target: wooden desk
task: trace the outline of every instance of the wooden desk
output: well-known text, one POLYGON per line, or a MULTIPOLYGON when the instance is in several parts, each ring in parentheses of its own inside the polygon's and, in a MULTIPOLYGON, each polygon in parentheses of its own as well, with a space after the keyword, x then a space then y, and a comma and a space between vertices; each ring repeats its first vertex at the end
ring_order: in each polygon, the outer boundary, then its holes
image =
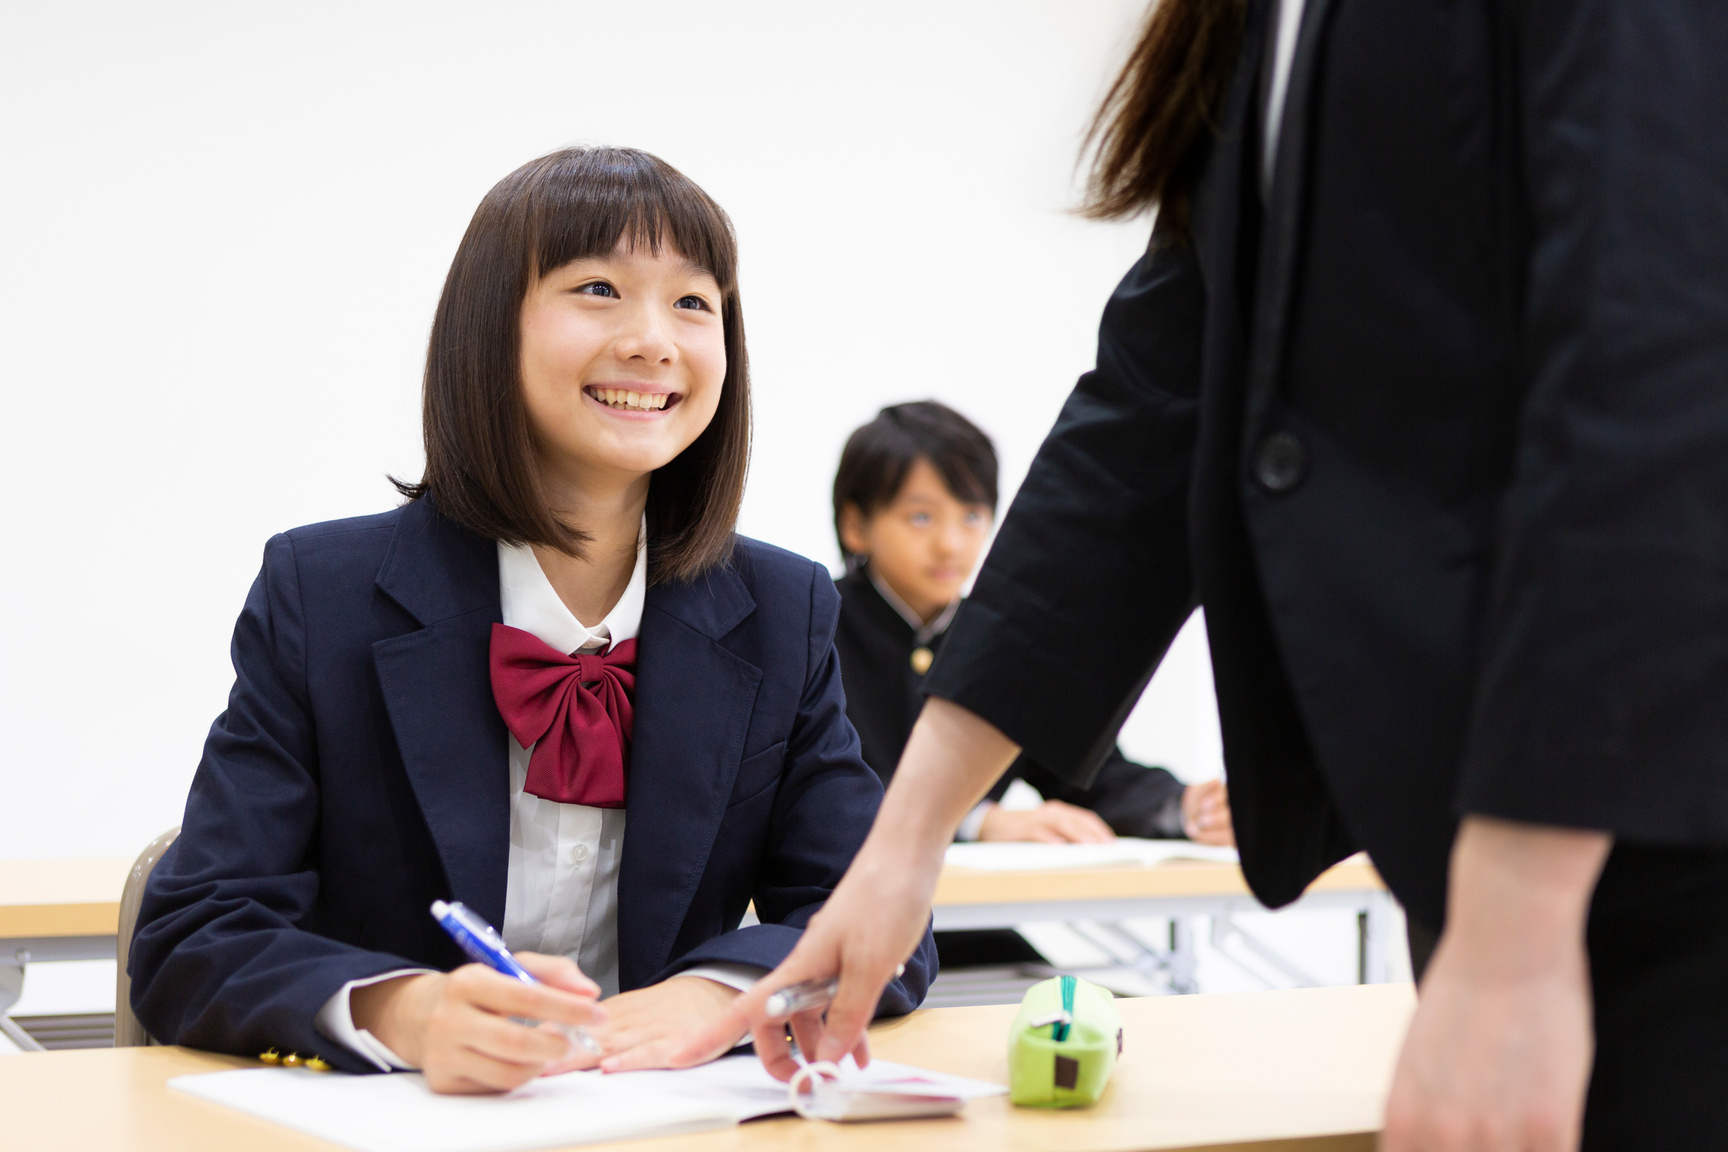
POLYGON ((0 963, 11 961, 19 948, 29 952, 33 961, 110 958, 114 957, 121 891, 133 862, 132 858, 29 861, 0 861, 0 963))
MULTIPOLYGON (((1192 997, 1151 997, 1121 1001, 1126 1031, 1125 1052, 1109 1092, 1095 1109, 1064 1112, 1015 1109, 1003 1098, 974 1101, 960 1119, 853 1125, 774 1118, 719 1132, 603 1146, 640 1152, 848 1152, 855 1150, 1117 1152, 1208 1148, 1250 1152, 1371 1152, 1394 1062, 1415 999, 1409 984, 1192 997)), ((0 1059, 0 1114, 14 1146, 81 1152, 327 1152, 335 1146, 172 1091, 163 1086, 171 1076, 247 1065, 251 1062, 170 1047, 45 1053, 0 1059)), ((935 1009, 879 1026, 872 1031, 872 1049, 880 1056, 983 1079, 1005 1081, 1005 1034, 1016 1009, 1009 1007, 935 1009)))
MULTIPOLYGON (((1005 928, 1040 920, 1117 922, 1142 917, 1166 917, 1172 921, 1174 937, 1170 953, 1154 953, 1178 989, 1192 973, 1193 945, 1189 921, 1198 914, 1212 917, 1214 941, 1233 933, 1248 941, 1251 948, 1301 982, 1307 977, 1232 922, 1234 914, 1264 910, 1249 890, 1237 864, 1174 859, 1156 865, 1049 871, 991 872, 945 867, 933 898, 936 930, 1005 928)), ((1339 863, 1317 878, 1291 909, 1347 908, 1358 915, 1359 951, 1358 975, 1360 983, 1384 983, 1389 977, 1394 903, 1383 882, 1364 853, 1339 863)))

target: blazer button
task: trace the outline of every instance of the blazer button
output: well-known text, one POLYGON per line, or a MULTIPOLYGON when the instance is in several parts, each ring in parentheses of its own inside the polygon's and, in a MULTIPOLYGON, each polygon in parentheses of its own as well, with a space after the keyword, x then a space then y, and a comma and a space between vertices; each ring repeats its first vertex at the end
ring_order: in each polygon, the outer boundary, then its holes
POLYGON ((1306 450, 1302 442, 1289 432, 1279 430, 1262 439, 1255 463, 1255 476, 1262 487, 1273 493, 1283 493, 1292 490, 1302 479, 1306 463, 1306 450))

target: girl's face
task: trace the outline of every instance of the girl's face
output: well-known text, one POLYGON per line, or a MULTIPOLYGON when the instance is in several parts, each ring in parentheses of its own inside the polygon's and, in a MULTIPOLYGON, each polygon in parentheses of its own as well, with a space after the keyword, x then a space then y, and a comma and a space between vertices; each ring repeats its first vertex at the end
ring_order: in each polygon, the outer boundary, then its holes
POLYGON ((726 368, 720 289, 714 278, 666 244, 659 255, 622 243, 608 256, 579 259, 549 272, 531 286, 521 306, 521 371, 525 404, 542 463, 555 484, 581 486, 638 480, 674 459, 705 430, 717 410, 726 368))
POLYGON ((844 543, 849 552, 868 556, 873 571, 914 611, 928 621, 956 598, 975 565, 990 530, 994 514, 986 504, 961 501, 949 489, 937 469, 921 457, 913 463, 894 499, 866 518, 854 504, 843 508, 840 527, 844 543))

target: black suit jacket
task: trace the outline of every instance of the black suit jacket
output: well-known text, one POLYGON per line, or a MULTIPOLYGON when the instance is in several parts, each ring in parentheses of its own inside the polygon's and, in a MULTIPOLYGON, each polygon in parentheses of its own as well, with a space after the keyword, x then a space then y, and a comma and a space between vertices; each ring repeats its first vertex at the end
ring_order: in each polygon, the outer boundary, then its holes
MULTIPOLYGON (((924 700, 924 676, 913 667, 912 656, 917 647, 915 630, 880 594, 864 570, 837 579, 842 604, 835 636, 849 716, 860 735, 863 757, 886 785, 891 778, 924 700)), ((1184 785, 1165 769, 1133 763, 1114 745, 1089 786, 1079 786, 1046 770, 1023 753, 988 792, 988 799, 999 800, 1015 779, 1023 779, 1046 797, 1092 809, 1119 835, 1158 838, 1182 837, 1181 802, 1184 785)), ((931 637, 926 647, 939 652, 945 633, 931 637)))
POLYGON ((1198 192, 1192 246, 1159 233, 1105 308, 1096 369, 1082 378, 1038 455, 927 686, 988 718, 1051 770, 1083 783, 1109 753, 1117 727, 1193 606, 1206 608, 1238 840, 1249 883, 1272 906, 1292 900, 1327 863, 1363 846, 1419 922, 1441 925, 1448 851, 1460 812, 1609 830, 1624 844, 1720 845, 1728 841, 1728 131, 1728 6, 1673 0, 1613 3, 1308 0, 1270 198, 1262 212, 1258 188, 1261 70, 1268 4, 1256 2, 1198 192), (1053 652, 1035 638, 1059 632, 1074 641, 1053 652))
MULTIPOLYGON (((382 515, 305 527, 272 539, 233 636, 234 685, 227 709, 212 727, 187 803, 183 832, 150 876, 130 956, 133 1006, 152 1036, 165 1041, 250 1055, 267 1048, 320 1053, 348 1071, 373 1071, 370 1064, 314 1033, 315 1013, 345 982, 405 967, 452 968, 465 960, 427 911, 432 899, 460 899, 496 925, 504 919, 509 848, 508 736, 490 691, 489 629, 502 618, 495 545, 442 518, 425 499, 382 515)), ((627 775, 628 823, 617 890, 620 989, 639 988, 706 961, 778 965, 844 872, 873 820, 882 791, 846 718, 832 635, 839 605, 827 572, 809 560, 742 538, 730 564, 690 583, 650 586, 640 624, 633 739, 627 775), (739 927, 752 899, 762 923, 739 927)), ((928 934, 878 1009, 897 1014, 917 1006, 935 971, 934 945, 928 934)))

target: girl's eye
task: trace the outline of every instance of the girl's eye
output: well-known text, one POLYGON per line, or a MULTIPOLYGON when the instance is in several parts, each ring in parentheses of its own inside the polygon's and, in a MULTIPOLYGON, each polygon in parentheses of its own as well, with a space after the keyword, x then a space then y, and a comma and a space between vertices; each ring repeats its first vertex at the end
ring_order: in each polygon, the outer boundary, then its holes
POLYGON ((674 304, 675 308, 698 310, 708 310, 707 302, 697 295, 688 295, 681 298, 674 304))
POLYGON ((615 298, 617 293, 613 286, 603 281, 598 281, 582 285, 575 290, 577 293, 594 295, 606 298, 615 298))

